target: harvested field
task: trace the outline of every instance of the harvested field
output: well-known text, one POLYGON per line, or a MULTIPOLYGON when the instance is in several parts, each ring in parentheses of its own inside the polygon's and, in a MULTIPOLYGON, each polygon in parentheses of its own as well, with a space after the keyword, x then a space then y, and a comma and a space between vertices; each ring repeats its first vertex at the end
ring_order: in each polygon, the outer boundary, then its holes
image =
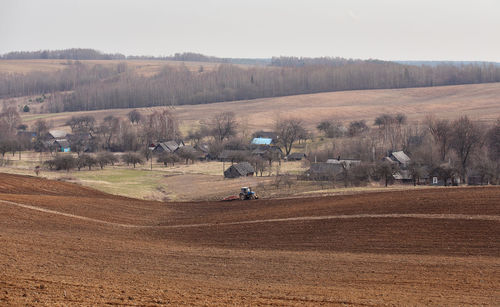
POLYGON ((433 188, 420 190, 370 193, 358 195, 235 202, 162 203, 118 197, 67 183, 16 175, 0 174, 0 303, 7 305, 157 305, 161 304, 186 305, 496 305, 500 299, 500 187, 455 188, 433 188))
MULTIPOLYGON (((202 62, 180 61, 146 60, 80 60, 79 62, 90 65, 115 66, 120 63, 125 63, 140 74, 147 76, 155 75, 161 71, 162 67, 169 65, 170 66, 181 66, 183 65, 191 71, 198 71, 201 65, 206 70, 211 70, 216 68, 221 64, 217 63, 202 62)), ((30 60, 0 60, 0 73, 20 73, 24 74, 36 71, 45 72, 52 72, 64 69, 68 66, 68 60, 44 59, 34 59, 30 60)), ((240 67, 246 67, 246 65, 237 65, 240 67)))
MULTIPOLYGON (((234 112, 241 121, 241 126, 252 131, 262 129, 272 129, 275 120, 279 117, 297 117, 303 120, 308 129, 314 130, 317 124, 324 119, 331 119, 347 122, 354 120, 365 120, 371 125, 376 116, 386 113, 403 113, 407 115, 410 122, 423 121, 427 115, 434 115, 439 118, 454 119, 462 115, 469 115, 472 119, 487 122, 495 121, 500 115, 500 83, 481 84, 400 89, 366 90, 322 93, 217 103, 199 105, 179 106, 175 108, 175 112, 183 123, 183 133, 197 126, 201 119, 207 119, 218 113, 229 110, 234 112), (247 110, 253 111, 248 114, 247 110)), ((92 115, 99 121, 109 115, 120 116, 125 118, 130 109, 115 109, 85 112, 71 112, 51 114, 23 114, 23 121, 30 124, 39 118, 43 118, 53 123, 55 127, 63 127, 71 116, 92 115)), ((141 112, 148 114, 158 108, 141 108, 141 112)))

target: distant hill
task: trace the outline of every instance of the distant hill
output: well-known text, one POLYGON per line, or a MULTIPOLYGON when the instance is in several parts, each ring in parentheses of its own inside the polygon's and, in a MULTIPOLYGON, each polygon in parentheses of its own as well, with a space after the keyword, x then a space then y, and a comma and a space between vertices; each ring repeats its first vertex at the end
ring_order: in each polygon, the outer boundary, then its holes
POLYGON ((419 66, 423 65, 430 66, 449 65, 455 66, 470 65, 489 65, 500 66, 500 62, 496 62, 476 61, 419 61, 411 60, 409 61, 394 61, 394 62, 405 65, 412 65, 419 66))
POLYGON ((266 65, 271 63, 271 59, 245 58, 222 58, 211 56, 207 56, 202 54, 190 52, 179 53, 169 56, 136 56, 134 55, 126 56, 120 53, 105 53, 89 48, 70 48, 72 49, 52 50, 24 51, 15 51, 0 55, 0 59, 7 60, 27 60, 48 59, 71 60, 153 60, 176 61, 196 62, 217 63, 243 64, 250 65, 266 65))
POLYGON ((434 65, 408 64, 377 60, 364 60, 333 57, 308 58, 304 57, 274 57, 270 59, 237 59, 221 58, 194 53, 179 53, 166 57, 137 57, 118 54, 107 54, 91 49, 68 49, 54 51, 14 52, 3 55, 0 65, 7 64, 11 67, 0 75, 0 99, 31 95, 51 94, 47 106, 48 112, 83 111, 119 108, 131 108, 209 103, 350 90, 389 89, 500 82, 500 66, 481 62, 469 62, 465 65, 430 62, 434 65), (22 72, 14 68, 32 65, 31 61, 44 62, 59 61, 60 69, 22 72), (16 57, 25 58, 39 58, 35 60, 11 60, 16 57), (157 63, 153 65, 144 62, 153 60, 157 63))

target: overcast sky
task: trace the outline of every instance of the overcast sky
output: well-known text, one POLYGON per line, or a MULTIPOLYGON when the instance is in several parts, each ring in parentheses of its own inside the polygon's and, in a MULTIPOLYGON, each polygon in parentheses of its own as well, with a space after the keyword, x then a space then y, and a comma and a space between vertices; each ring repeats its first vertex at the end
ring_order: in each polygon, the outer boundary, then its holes
POLYGON ((259 58, 283 55, 308 56, 338 56, 352 58, 373 58, 389 60, 461 60, 500 61, 500 0, 329 0, 310 0, 306 1, 284 0, 253 0, 249 1, 227 0, 181 0, 177 1, 159 0, 0 0, 0 53, 19 50, 61 49, 77 47, 92 48, 105 52, 117 52, 129 55, 169 55, 179 52, 194 52, 223 57, 248 57, 259 58))

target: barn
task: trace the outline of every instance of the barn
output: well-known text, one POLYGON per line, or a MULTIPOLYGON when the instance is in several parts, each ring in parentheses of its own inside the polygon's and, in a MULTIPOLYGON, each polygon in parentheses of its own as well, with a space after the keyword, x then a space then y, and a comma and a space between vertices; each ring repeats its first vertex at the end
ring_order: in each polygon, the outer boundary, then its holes
POLYGON ((224 177, 227 178, 236 178, 240 177, 253 176, 255 172, 255 171, 253 167, 250 163, 246 162, 242 162, 237 164, 231 165, 228 169, 224 171, 224 177))
POLYGON ((296 152, 287 156, 287 161, 299 161, 307 157, 305 153, 297 152, 296 152))

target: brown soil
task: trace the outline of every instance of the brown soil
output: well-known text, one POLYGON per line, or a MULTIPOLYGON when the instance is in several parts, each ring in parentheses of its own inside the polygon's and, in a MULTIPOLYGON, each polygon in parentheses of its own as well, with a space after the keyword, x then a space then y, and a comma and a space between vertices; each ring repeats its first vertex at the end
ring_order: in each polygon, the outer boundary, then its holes
POLYGON ((357 195, 293 199, 223 202, 171 203, 149 202, 110 195, 72 184, 0 173, 0 304, 11 305, 194 305, 496 305, 500 300, 500 187, 427 189, 402 192, 385 192, 357 195))

